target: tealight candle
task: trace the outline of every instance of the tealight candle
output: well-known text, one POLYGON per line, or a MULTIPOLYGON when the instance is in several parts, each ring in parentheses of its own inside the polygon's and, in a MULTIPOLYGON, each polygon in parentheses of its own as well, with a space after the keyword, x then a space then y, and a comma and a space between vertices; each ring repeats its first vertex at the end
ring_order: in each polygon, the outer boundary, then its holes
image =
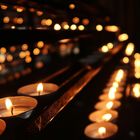
MULTIPOLYGON (((121 92, 125 89, 122 87, 117 87, 118 88, 115 87, 113 88, 116 88, 116 92, 121 92)), ((107 87, 107 89, 106 87, 103 91, 104 93, 108 93, 110 89, 111 88, 113 87, 107 87)))
POLYGON ((6 126, 6 125, 5 121, 0 119, 0 135, 2 135, 5 130, 6 126))
POLYGON ((121 105, 122 104, 118 101, 114 100, 110 101, 103 101, 99 102, 96 104, 95 105, 95 109, 99 110, 106 109, 110 110, 111 109, 116 109, 120 107, 121 105))
POLYGON ((89 120, 93 122, 101 122, 108 121, 112 121, 118 117, 118 112, 114 110, 100 110, 98 111, 92 112, 89 116, 89 120))
POLYGON ((97 139, 105 139, 110 137, 117 133, 118 129, 117 125, 114 124, 109 122, 102 122, 98 123, 94 123, 90 124, 85 128, 84 133, 87 137, 97 139))
POLYGON ((113 93, 111 94, 103 94, 99 96, 99 99, 102 100, 118 100, 122 98, 122 94, 118 93, 113 93))
POLYGON ((0 101, 0 116, 1 118, 8 117, 13 117, 18 116, 22 118, 28 118, 31 114, 33 110, 37 105, 37 100, 31 97, 21 96, 16 96, 14 97, 9 97, 1 98, 0 101))
POLYGON ((39 96, 48 95, 52 93, 57 91, 59 89, 58 85, 51 83, 38 83, 40 84, 35 83, 37 84, 32 84, 24 86, 18 89, 17 93, 18 91, 18 95, 19 94, 31 96, 39 96))
POLYGON ((117 88, 118 87, 122 87, 125 83, 125 81, 124 80, 120 82, 117 82, 113 80, 115 79, 111 80, 107 83, 107 87, 111 87, 112 86, 117 88), (117 83, 118 84, 113 84, 113 83, 117 83), (117 87, 117 85, 118 85, 118 86, 117 87))

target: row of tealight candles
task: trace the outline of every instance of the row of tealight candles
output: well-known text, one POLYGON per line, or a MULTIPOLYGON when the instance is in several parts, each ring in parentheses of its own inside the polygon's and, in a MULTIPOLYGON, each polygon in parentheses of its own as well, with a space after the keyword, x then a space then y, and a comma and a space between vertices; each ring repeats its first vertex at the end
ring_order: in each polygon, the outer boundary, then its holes
POLYGON ((118 109, 119 108, 121 104, 119 100, 122 98, 122 94, 120 93, 124 90, 124 86, 126 79, 127 73, 125 70, 121 69, 117 69, 111 76, 111 77, 106 87, 103 91, 103 94, 99 96, 99 98, 100 102, 99 102, 94 106, 96 110, 89 115, 89 119, 92 123, 85 127, 84 134, 88 137, 94 139, 105 139, 110 137, 117 133, 118 129, 118 126, 111 121, 114 121, 118 116, 118 112, 114 109, 118 109))
POLYGON ((3 133, 6 128, 6 124, 4 120, 1 119, 9 118, 13 118, 19 117, 23 119, 26 119, 30 117, 33 111, 33 109, 35 109, 38 103, 39 97, 42 96, 47 96, 52 93, 53 93, 58 90, 59 87, 55 84, 51 83, 38 83, 40 84, 34 83, 36 84, 30 84, 22 87, 17 90, 19 91, 17 91, 20 96, 13 96, 1 98, 0 101, 0 135, 3 133))

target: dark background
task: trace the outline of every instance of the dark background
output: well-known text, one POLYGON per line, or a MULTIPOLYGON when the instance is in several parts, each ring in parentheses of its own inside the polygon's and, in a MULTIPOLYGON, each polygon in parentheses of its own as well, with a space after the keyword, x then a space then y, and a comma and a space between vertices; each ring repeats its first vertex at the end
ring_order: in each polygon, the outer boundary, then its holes
MULTIPOLYGON (((140 16, 139 12, 140 14, 139 8, 140 4, 139 0, 82 0, 78 1, 78 0, 76 1, 84 4, 83 5, 85 4, 85 8, 88 10, 94 8, 92 7, 96 7, 99 12, 107 14, 112 17, 113 21, 121 27, 123 31, 128 33, 130 37, 130 38, 133 42, 139 46, 140 26, 139 28, 140 22, 139 20, 140 16)), ((59 9, 63 9, 66 4, 69 3, 75 2, 75 0, 34 0, 37 2, 42 3, 46 3, 50 5, 53 5, 51 6, 59 9)))

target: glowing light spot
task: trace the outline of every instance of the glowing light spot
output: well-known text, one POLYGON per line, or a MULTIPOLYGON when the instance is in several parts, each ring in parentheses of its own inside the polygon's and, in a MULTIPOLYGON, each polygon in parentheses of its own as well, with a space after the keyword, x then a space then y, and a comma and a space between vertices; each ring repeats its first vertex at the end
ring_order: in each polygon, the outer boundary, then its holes
POLYGON ((96 30, 98 31, 102 31, 103 30, 103 26, 99 24, 97 25, 96 26, 96 30))

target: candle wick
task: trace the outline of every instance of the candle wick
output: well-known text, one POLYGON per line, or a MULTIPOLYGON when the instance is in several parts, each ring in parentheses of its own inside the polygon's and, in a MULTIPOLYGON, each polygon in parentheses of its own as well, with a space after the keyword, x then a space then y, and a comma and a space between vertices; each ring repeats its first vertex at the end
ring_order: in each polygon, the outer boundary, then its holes
POLYGON ((13 116, 13 112, 14 110, 12 106, 11 111, 12 116, 13 116))

